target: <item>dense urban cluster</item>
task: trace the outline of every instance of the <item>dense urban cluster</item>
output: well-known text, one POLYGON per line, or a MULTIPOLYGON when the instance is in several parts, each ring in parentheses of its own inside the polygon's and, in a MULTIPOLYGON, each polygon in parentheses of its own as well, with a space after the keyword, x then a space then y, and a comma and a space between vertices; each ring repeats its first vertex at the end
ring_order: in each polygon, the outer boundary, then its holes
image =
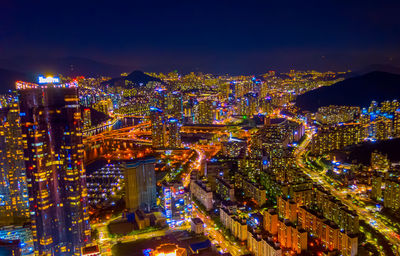
POLYGON ((380 102, 372 101, 369 106, 348 106, 334 105, 320 106, 316 112, 304 111, 295 105, 296 98, 304 93, 342 81, 347 72, 292 71, 285 73, 269 72, 259 76, 220 76, 198 73, 142 73, 138 71, 115 78, 105 77, 90 78, 82 77, 41 77, 36 84, 17 80, 15 91, 0 97, 0 248, 5 248, 15 255, 208 255, 243 255, 266 256, 297 255, 400 255, 400 160, 392 153, 400 142, 400 103, 396 100, 380 102))

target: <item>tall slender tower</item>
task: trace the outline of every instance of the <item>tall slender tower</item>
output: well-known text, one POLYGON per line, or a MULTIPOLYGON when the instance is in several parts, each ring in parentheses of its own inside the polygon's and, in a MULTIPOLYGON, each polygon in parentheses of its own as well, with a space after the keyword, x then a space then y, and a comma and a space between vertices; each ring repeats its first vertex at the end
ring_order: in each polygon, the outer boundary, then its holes
POLYGON ((181 126, 178 119, 172 118, 171 117, 168 121, 168 128, 169 132, 168 141, 168 146, 171 148, 177 148, 181 147, 181 143, 180 128, 181 126))
POLYGON ((80 255, 82 247, 88 242, 90 234, 89 219, 87 208, 87 195, 85 170, 83 166, 83 149, 81 128, 82 124, 80 108, 78 102, 78 89, 76 83, 56 84, 57 81, 49 79, 42 79, 40 84, 17 82, 17 87, 19 94, 22 134, 24 142, 24 153, 27 176, 29 200, 35 250, 35 255, 80 255))
POLYGON ((132 212, 139 209, 149 212, 156 206, 157 199, 156 192, 155 165, 156 159, 152 157, 147 157, 130 161, 126 161, 124 164, 125 190, 126 195, 125 196, 126 208, 132 212))
POLYGON ((24 157, 23 154, 23 147, 18 104, 15 97, 10 105, 5 108, 0 109, 0 223, 5 224, 21 224, 19 223, 29 217, 29 202, 28 198, 26 178, 24 157))
POLYGON ((151 122, 152 140, 152 144, 153 148, 161 148, 165 147, 165 118, 163 110, 159 108, 155 107, 150 107, 150 118, 151 122))

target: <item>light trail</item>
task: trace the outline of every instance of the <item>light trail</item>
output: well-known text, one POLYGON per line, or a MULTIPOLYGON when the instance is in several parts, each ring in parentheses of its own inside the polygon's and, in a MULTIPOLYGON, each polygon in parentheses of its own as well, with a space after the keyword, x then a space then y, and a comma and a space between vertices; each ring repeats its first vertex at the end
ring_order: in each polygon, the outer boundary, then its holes
POLYGON ((326 175, 316 172, 309 168, 307 166, 304 162, 304 158, 303 157, 306 152, 307 147, 310 143, 313 135, 314 134, 309 132, 309 134, 305 134, 306 138, 302 144, 297 147, 295 154, 297 165, 301 167, 302 169, 313 181, 318 183, 328 191, 334 196, 338 198, 341 202, 352 210, 356 211, 360 218, 370 225, 373 228, 386 237, 388 241, 397 247, 397 250, 399 250, 400 244, 400 239, 397 233, 394 232, 391 228, 384 224, 381 220, 376 218, 371 212, 354 204, 351 200, 347 199, 345 195, 343 195, 342 191, 338 191, 336 187, 326 181, 326 175))

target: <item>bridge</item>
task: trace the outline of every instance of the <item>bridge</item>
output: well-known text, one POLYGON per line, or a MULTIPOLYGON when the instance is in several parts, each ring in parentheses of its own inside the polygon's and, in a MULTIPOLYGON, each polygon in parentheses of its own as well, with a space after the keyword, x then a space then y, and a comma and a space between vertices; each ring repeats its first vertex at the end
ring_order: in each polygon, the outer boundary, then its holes
MULTIPOLYGON (((84 136, 85 154, 85 158, 86 162, 95 160, 100 157, 104 157, 110 159, 129 159, 137 157, 143 157, 145 153, 156 152, 151 147, 152 142, 151 137, 151 121, 146 121, 136 125, 122 128, 115 130, 108 130, 94 135, 84 136)), ((222 125, 188 125, 181 128, 182 135, 189 134, 229 134, 228 126, 222 125)), ((220 145, 199 145, 199 148, 204 152, 207 159, 208 159, 217 153, 220 149, 220 145)))
POLYGON ((142 136, 150 136, 152 132, 148 131, 151 124, 150 122, 144 122, 137 125, 133 126, 126 127, 115 130, 111 130, 105 131, 101 133, 89 136, 84 137, 85 142, 90 144, 91 143, 100 141, 104 142, 108 140, 122 140, 131 142, 147 144, 151 144, 151 140, 139 138, 142 136))
POLYGON ((121 128, 117 130, 110 130, 94 135, 83 137, 85 148, 85 162, 89 163, 99 158, 128 160, 127 159, 139 158, 144 156, 153 152, 151 148, 151 139, 142 138, 142 136, 151 136, 151 132, 147 130, 150 126, 150 122, 144 122, 137 125, 128 127, 121 128))

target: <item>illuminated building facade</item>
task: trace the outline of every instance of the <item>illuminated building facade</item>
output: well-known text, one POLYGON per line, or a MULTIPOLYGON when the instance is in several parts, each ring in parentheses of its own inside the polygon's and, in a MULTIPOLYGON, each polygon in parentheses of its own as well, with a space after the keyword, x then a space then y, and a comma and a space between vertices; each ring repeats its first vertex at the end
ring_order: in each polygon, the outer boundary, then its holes
POLYGON ((213 192, 212 192, 210 184, 207 184, 201 181, 195 180, 191 180, 190 187, 191 195, 194 197, 203 204, 207 211, 212 210, 214 201, 213 196, 213 192))
POLYGON ((191 231, 195 233, 196 234, 203 234, 204 232, 204 222, 199 218, 191 218, 191 231))
POLYGON ((213 118, 212 105, 212 101, 210 100, 206 100, 198 102, 198 104, 194 105, 194 119, 196 124, 212 124, 213 118))
POLYGON ((216 176, 216 193, 222 200, 226 200, 235 201, 234 189, 234 185, 232 184, 227 180, 220 176, 216 176))
POLYGON ((113 111, 113 104, 111 99, 106 99, 108 100, 102 100, 98 102, 94 105, 94 109, 98 110, 98 111, 103 113, 107 115, 109 115, 109 113, 113 111))
POLYGON ((389 209, 393 211, 397 211, 400 207, 400 184, 398 181, 394 180, 386 180, 385 182, 384 201, 384 206, 389 209))
POLYGON ((235 189, 241 189, 243 192, 246 198, 248 198, 258 205, 259 206, 261 206, 266 203, 266 191, 263 185, 262 187, 258 182, 255 182, 243 173, 239 172, 238 171, 235 175, 235 189))
POLYGON ((264 114, 265 113, 270 114, 273 110, 271 99, 270 95, 269 97, 268 95, 267 97, 260 99, 260 104, 259 102, 260 108, 264 114))
POLYGON ((155 165, 156 159, 151 157, 140 159, 125 162, 124 170, 125 186, 125 196, 126 208, 131 212, 140 209, 149 212, 156 206, 156 186, 155 169, 155 165))
POLYGON ((181 137, 180 130, 181 124, 180 124, 178 119, 174 118, 170 118, 168 121, 168 128, 169 132, 168 143, 169 148, 177 148, 181 147, 181 137))
POLYGON ((19 246, 21 249, 21 254, 24 255, 32 255, 34 251, 32 233, 29 227, 15 226, 5 226, 0 228, 0 239, 3 240, 19 240, 19 246))
POLYGON ((87 129, 91 127, 91 112, 89 108, 85 108, 83 111, 83 129, 87 129))
POLYGON ((399 137, 400 135, 400 111, 396 111, 394 114, 393 127, 393 136, 395 137, 399 137))
POLYGON ((371 198, 376 201, 380 201, 382 197, 382 177, 378 176, 376 177, 374 177, 371 181, 371 198))
POLYGON ((25 165, 23 153, 23 145, 18 104, 15 100, 8 108, 0 109, 0 223, 7 224, 12 224, 19 218, 23 219, 29 217, 29 199, 27 189, 25 165))
POLYGON ((312 147, 311 152, 318 155, 329 152, 333 150, 342 149, 343 147, 359 143, 363 140, 362 126, 358 123, 351 123, 347 124, 338 125, 330 126, 323 126, 319 128, 317 133, 312 142, 312 147))
POLYGON ((232 207, 232 208, 222 206, 220 209, 220 218, 221 222, 227 229, 231 231, 232 235, 238 239, 239 241, 243 241, 247 240, 248 230, 246 219, 243 218, 236 215, 236 208, 232 207))
POLYGON ((238 105, 238 107, 237 114, 240 115, 248 117, 253 115, 254 114, 258 111, 258 98, 256 93, 248 93, 241 97, 238 105))
POLYGON ((80 108, 78 102, 78 91, 77 84, 73 82, 68 84, 51 84, 39 85, 21 82, 17 82, 17 88, 19 93, 22 134, 24 145, 24 155, 27 174, 29 201, 35 251, 35 255, 81 255, 81 249, 89 241, 90 235, 89 219, 87 205, 86 175, 83 163, 82 124, 80 108))
POLYGON ((387 155, 381 153, 376 150, 372 152, 371 153, 371 168, 375 170, 386 171, 388 171, 390 167, 390 162, 387 155))
POLYGON ((167 101, 167 105, 166 107, 169 115, 176 119, 178 119, 178 121, 182 121, 183 115, 183 109, 182 94, 179 92, 178 91, 174 91, 174 92, 168 94, 167 101))
POLYGON ((165 145, 165 123, 163 110, 159 108, 155 107, 150 107, 150 118, 151 122, 152 142, 152 146, 155 148, 163 148, 165 145))
POLYGON ((171 225, 178 225, 183 222, 184 222, 187 217, 191 215, 192 206, 189 199, 189 193, 185 191, 182 182, 177 182, 171 183, 163 182, 162 187, 163 191, 162 206, 164 208, 164 212, 167 219, 167 223, 171 225))
POLYGON ((384 140, 389 139, 392 134, 392 120, 389 118, 382 116, 378 116, 376 119, 371 122, 369 126, 370 136, 371 137, 377 140, 384 140))
POLYGON ((334 124, 342 122, 348 122, 354 120, 360 113, 360 108, 358 107, 346 106, 341 106, 331 105, 329 106, 325 106, 318 108, 318 112, 316 114, 316 119, 319 123, 324 124, 334 124))
POLYGON ((187 256, 187 251, 185 248, 181 248, 174 244, 163 244, 159 246, 154 250, 150 252, 150 256, 187 256))
POLYGON ((271 256, 279 256, 284 255, 281 248, 279 243, 277 243, 275 238, 267 235, 265 236, 258 231, 260 230, 255 230, 249 229, 247 232, 247 247, 251 254, 257 256, 262 256, 266 255, 271 256))

